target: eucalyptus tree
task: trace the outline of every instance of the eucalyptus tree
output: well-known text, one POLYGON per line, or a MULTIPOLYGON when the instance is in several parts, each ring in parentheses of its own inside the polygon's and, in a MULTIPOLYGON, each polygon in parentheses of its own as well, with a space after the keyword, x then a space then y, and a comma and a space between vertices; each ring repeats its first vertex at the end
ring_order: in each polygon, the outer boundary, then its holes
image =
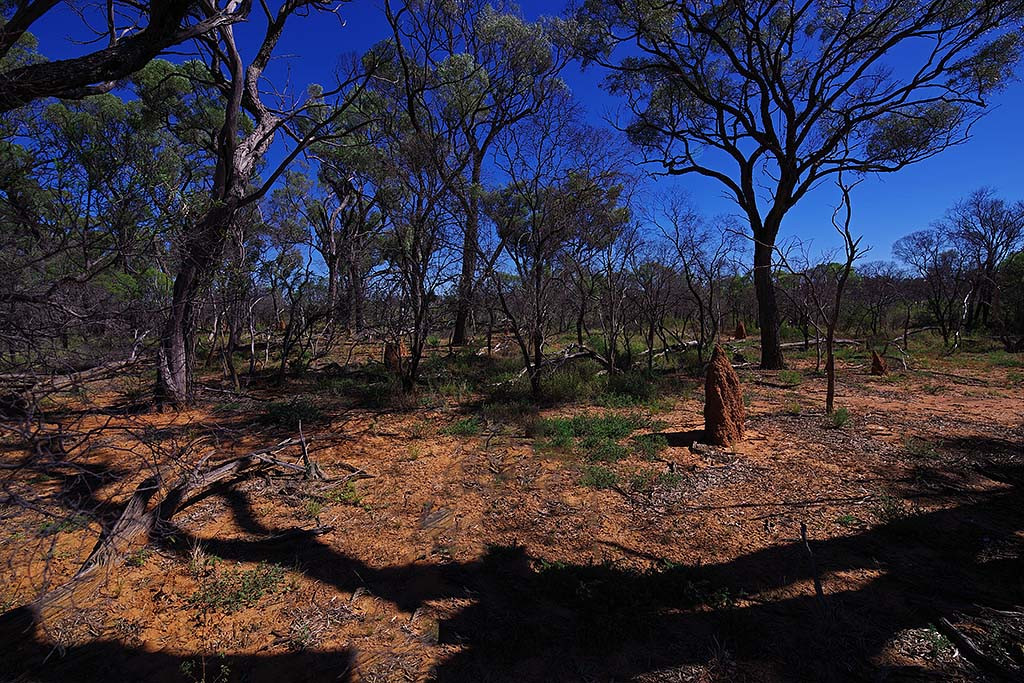
MULTIPOLYGON (((171 283, 169 244, 177 231, 176 213, 188 204, 187 197, 198 189, 192 179, 202 164, 150 107, 151 79, 164 70, 153 62, 126 85, 136 97, 128 101, 107 93, 80 103, 32 104, 4 118, 5 137, 0 143, 0 254, 0 276, 7 285, 0 291, 6 334, 5 343, 38 353, 37 362, 46 367, 95 363, 154 332, 152 311, 159 309, 171 283)), ((182 84, 164 79, 161 90, 166 93, 182 84)))
POLYGON ((620 227, 628 223, 629 211, 617 204, 622 191, 611 171, 588 164, 587 148, 595 143, 595 131, 582 124, 567 92, 528 119, 523 126, 505 132, 499 144, 498 165, 509 180, 506 186, 487 194, 486 212, 498 236, 493 252, 488 255, 488 274, 502 312, 510 323, 534 396, 540 394, 547 338, 554 303, 564 283, 555 273, 565 272, 564 263, 575 242, 591 240, 605 246, 620 227))
POLYGON ((947 213, 942 224, 969 259, 974 271, 974 296, 968 308, 966 324, 969 329, 977 323, 988 325, 998 286, 997 271, 1001 263, 1024 244, 1024 200, 1011 203, 997 197, 994 188, 982 187, 956 203, 947 213))
POLYGON ((419 61, 410 61, 409 47, 394 39, 378 43, 367 56, 376 64, 377 76, 362 105, 373 111, 374 124, 366 129, 371 143, 359 164, 372 184, 380 222, 379 243, 381 266, 373 275, 378 292, 397 309, 383 312, 388 341, 397 342, 405 338, 408 356, 402 364, 402 386, 407 392, 415 389, 426 340, 434 328, 439 295, 450 287, 454 277, 453 264, 458 254, 453 248, 453 225, 462 217, 450 189, 464 169, 467 157, 454 146, 451 127, 436 116, 429 93, 438 80, 436 72, 419 61))
POLYGON ((388 3, 384 4, 403 69, 409 72, 416 68, 433 76, 415 93, 424 105, 421 114, 410 122, 416 127, 444 131, 451 144, 435 161, 450 179, 448 188, 460 206, 463 217, 461 265, 451 342, 455 345, 464 345, 477 271, 481 209, 485 166, 499 135, 540 109, 561 87, 560 73, 568 60, 567 52, 554 42, 546 27, 541 22, 527 22, 510 6, 494 6, 482 0, 455 3, 444 0, 422 0, 406 3, 396 10, 388 3))
POLYGON ((609 68, 606 89, 624 98, 632 118, 623 127, 651 160, 671 175, 695 174, 718 182, 747 218, 754 243, 753 263, 764 368, 783 368, 777 304, 772 279, 772 260, 777 238, 786 214, 818 184, 839 174, 893 172, 962 142, 995 93, 1009 80, 1020 55, 1019 23, 1024 5, 1020 0, 916 0, 870 0, 853 4, 812 0, 754 0, 747 2, 680 0, 586 0, 566 30, 585 60, 609 68))
POLYGON ((20 43, 24 42, 33 25, 60 4, 62 0, 4 0, 0 5, 0 112, 10 111, 33 101, 48 97, 76 99, 109 92, 122 80, 141 69, 151 60, 167 49, 247 18, 252 4, 251 0, 204 1, 196 0, 160 0, 144 2, 110 0, 85 6, 80 10, 82 34, 74 37, 81 44, 103 43, 102 47, 75 57, 59 60, 34 59, 27 62, 5 62, 4 58, 20 43))
POLYGON ((891 312, 904 295, 904 278, 897 265, 890 261, 870 261, 857 268, 858 277, 854 285, 855 302, 862 311, 860 327, 866 327, 868 333, 876 338, 884 334, 893 327, 891 323, 891 312))
POLYGON ((956 347, 966 313, 967 305, 972 292, 969 263, 964 253, 960 251, 948 231, 940 227, 933 227, 928 229, 914 232, 898 240, 893 246, 893 255, 911 270, 912 275, 924 283, 925 299, 927 310, 947 347, 952 339, 956 347))
POLYGON ((1002 295, 996 308, 1000 337, 1007 351, 1017 353, 1024 352, 1024 286, 1020 286, 1024 281, 1024 251, 1017 251, 1002 262, 997 272, 997 278, 1001 286, 1002 295))
POLYGON ((819 319, 825 330, 826 414, 833 414, 835 406, 835 355, 834 351, 837 328, 841 317, 843 298, 853 270, 854 263, 865 254, 868 248, 861 246, 862 236, 855 236, 852 229, 852 219, 853 215, 851 193, 854 184, 846 184, 841 175, 835 179, 841 198, 833 214, 831 222, 842 241, 842 261, 834 261, 835 253, 827 253, 816 259, 810 256, 808 243, 802 243, 801 262, 796 264, 780 250, 783 265, 807 284, 807 289, 819 319))
POLYGON ((632 254, 630 266, 630 274, 634 284, 631 306, 644 339, 646 350, 646 361, 648 373, 653 370, 656 341, 660 339, 665 350, 669 347, 665 330, 666 320, 672 308, 674 300, 681 294, 679 287, 679 274, 673 266, 666 245, 646 243, 632 254))
POLYGON ((739 238, 735 229, 723 228, 729 219, 721 216, 712 223, 699 213, 688 198, 679 195, 663 197, 651 219, 671 247, 680 269, 686 294, 692 305, 696 324, 695 344, 698 362, 702 363, 719 336, 723 315, 723 289, 728 283, 727 274, 739 251, 739 238))
POLYGON ((201 289, 219 262, 232 225, 239 212, 265 197, 296 157, 306 148, 327 136, 343 138, 345 133, 366 125, 362 118, 352 122, 345 132, 331 125, 341 120, 368 80, 365 72, 339 77, 337 85, 326 92, 318 89, 284 108, 266 103, 269 96, 262 83, 264 72, 275 52, 289 18, 298 13, 329 9, 328 3, 311 0, 283 0, 273 13, 266 7, 263 35, 251 59, 245 60, 230 23, 200 37, 198 45, 207 62, 201 82, 208 84, 220 95, 220 124, 217 130, 214 166, 206 209, 183 233, 179 250, 179 261, 170 306, 160 339, 156 396, 158 403, 180 405, 192 400, 191 375, 195 313, 201 289), (289 146, 276 165, 258 177, 268 151, 276 139, 289 146))

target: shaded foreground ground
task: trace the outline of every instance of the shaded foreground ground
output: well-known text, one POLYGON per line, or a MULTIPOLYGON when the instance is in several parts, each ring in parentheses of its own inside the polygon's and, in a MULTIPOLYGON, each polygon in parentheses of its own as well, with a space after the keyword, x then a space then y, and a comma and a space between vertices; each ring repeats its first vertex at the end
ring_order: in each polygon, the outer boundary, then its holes
MULTIPOLYGON (((401 409, 334 403, 306 433, 312 438, 313 456, 329 476, 345 476, 350 465, 374 476, 342 485, 273 477, 248 479, 190 506, 124 566, 113 567, 100 588, 28 634, 3 633, 1 680, 402 681, 979 680, 989 675, 966 660, 938 626, 946 618, 1011 673, 1024 663, 1024 622, 1016 616, 1024 602, 1024 403, 1018 376, 1002 367, 935 365, 932 372, 869 378, 863 358, 851 358, 841 367, 839 401, 852 417, 838 428, 822 415, 823 380, 741 370, 750 399, 748 437, 734 452, 691 446, 701 427, 698 382, 670 374, 661 401, 624 407, 562 406, 542 410, 542 416, 641 415, 633 436, 659 432, 668 446, 603 464, 619 478, 591 485, 586 442, 555 443, 536 428, 538 416, 482 411, 478 396, 460 395, 401 409), (815 597, 814 572, 820 576, 824 599, 815 597)), ((155 461, 137 443, 188 444, 202 435, 221 453, 242 452, 293 434, 291 427, 258 421, 261 403, 211 401, 189 413, 166 415, 116 410, 116 401, 99 397, 92 408, 61 413, 78 427, 124 425, 124 434, 67 468, 10 446, 2 461, 24 477, 10 480, 0 522, 0 547, 6 571, 4 607, 13 609, 73 574, 140 478, 130 475, 155 461), (90 512, 78 523, 55 527, 44 512, 13 504, 20 486, 52 487, 56 499, 90 512)))

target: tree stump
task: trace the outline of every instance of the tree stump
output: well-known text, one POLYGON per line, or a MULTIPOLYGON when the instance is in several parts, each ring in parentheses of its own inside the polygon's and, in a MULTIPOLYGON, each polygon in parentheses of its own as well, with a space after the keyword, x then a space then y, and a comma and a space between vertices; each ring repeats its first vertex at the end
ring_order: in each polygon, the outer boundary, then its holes
POLYGON ((740 340, 746 339, 747 335, 744 323, 741 320, 737 325, 734 336, 735 339, 740 340))
POLYGON ((878 354, 876 350, 872 350, 872 356, 871 375, 878 376, 883 376, 888 375, 889 371, 887 363, 883 357, 878 354))
POLYGON ((737 374, 729 362, 724 350, 720 345, 716 345, 707 370, 705 384, 705 441, 712 445, 729 446, 739 441, 743 435, 745 415, 742 392, 737 374))

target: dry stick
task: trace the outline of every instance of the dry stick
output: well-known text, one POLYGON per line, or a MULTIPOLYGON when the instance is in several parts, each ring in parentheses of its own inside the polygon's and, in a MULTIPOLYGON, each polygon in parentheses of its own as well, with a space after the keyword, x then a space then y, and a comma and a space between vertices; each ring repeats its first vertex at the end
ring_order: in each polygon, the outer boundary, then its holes
POLYGON ((967 659, 980 668, 996 676, 1002 680, 1020 680, 1019 676, 985 653, 967 636, 947 619, 943 617, 938 620, 937 629, 950 639, 967 659))
POLYGON ((802 521, 800 526, 801 538, 808 556, 814 584, 815 592, 823 615, 824 613, 824 595, 816 561, 808 541, 806 524, 802 521))
POLYGON ((301 420, 298 420, 298 429, 300 438, 303 462, 305 467, 305 478, 308 480, 316 479, 317 480, 324 480, 325 476, 317 464, 310 459, 307 442, 303 434, 301 420))

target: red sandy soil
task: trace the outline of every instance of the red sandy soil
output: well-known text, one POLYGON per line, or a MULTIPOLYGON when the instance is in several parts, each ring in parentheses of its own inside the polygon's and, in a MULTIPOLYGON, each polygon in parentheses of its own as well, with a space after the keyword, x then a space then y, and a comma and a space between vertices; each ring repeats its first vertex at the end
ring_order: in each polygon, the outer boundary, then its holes
MULTIPOLYGON (((635 455, 610 466, 622 476, 617 487, 601 490, 580 486, 581 458, 540 448, 521 423, 486 423, 480 436, 449 436, 441 429, 474 412, 471 404, 394 411, 337 407, 329 422, 306 428, 314 458, 329 477, 346 477, 350 465, 373 475, 352 485, 278 477, 248 479, 190 506, 127 564, 110 567, 103 585, 25 638, 9 638, 0 679, 23 680, 451 681, 977 680, 985 676, 934 626, 945 617, 987 648, 1020 649, 1020 623, 1004 619, 997 639, 983 607, 1012 612, 1024 601, 1024 508, 1022 504, 1024 400, 1006 369, 933 364, 936 374, 896 373, 891 378, 871 377, 861 362, 840 364, 837 404, 850 410, 850 422, 836 429, 822 413, 824 381, 813 376, 789 388, 774 373, 743 369, 740 375, 750 399, 745 440, 730 451, 691 445, 701 425, 700 382, 682 377, 666 408, 653 414, 670 445, 652 462, 635 455), (203 608, 194 596, 216 576, 258 568, 260 562, 281 565, 284 574, 262 597, 235 609, 203 608), (666 483, 635 490, 629 483, 636 472, 671 474, 666 483), (815 598, 814 571, 820 576, 824 599, 815 598)), ((253 429, 245 414, 225 417, 208 406, 173 414, 104 415, 102 411, 68 413, 72 429, 108 426, 96 450, 75 463, 103 476, 30 474, 7 483, 7 494, 51 490, 113 519, 144 474, 169 465, 139 443, 184 444, 206 433, 211 461, 273 443, 291 432, 253 429)), ((12 609, 72 576, 95 544, 101 525, 52 531, 43 512, 10 503, 0 510, 0 554, 6 566, 0 601, 12 609)), ((607 412, 591 405, 545 409, 544 416, 607 412)), ((8 447, 0 463, 22 462, 26 453, 8 447)))

